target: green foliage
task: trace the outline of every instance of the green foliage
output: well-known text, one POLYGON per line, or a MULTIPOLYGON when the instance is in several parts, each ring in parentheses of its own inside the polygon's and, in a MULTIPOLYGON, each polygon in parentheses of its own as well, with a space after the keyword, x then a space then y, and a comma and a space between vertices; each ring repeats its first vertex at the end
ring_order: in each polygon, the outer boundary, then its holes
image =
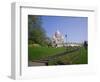
POLYGON ((33 44, 34 42, 35 41, 29 40, 28 39, 28 44, 33 44))
POLYGON ((29 43, 28 41, 29 44, 32 43, 33 40, 33 43, 39 44, 43 46, 47 45, 46 44, 46 40, 45 42, 46 37, 45 30, 43 29, 41 24, 42 24, 41 20, 42 20, 40 16, 28 15, 28 39, 29 43))
POLYGON ((28 46, 33 48, 40 47, 42 46, 38 44, 29 44, 28 46))
POLYGON ((88 47, 88 42, 86 41, 85 40, 83 45, 86 50, 88 47))

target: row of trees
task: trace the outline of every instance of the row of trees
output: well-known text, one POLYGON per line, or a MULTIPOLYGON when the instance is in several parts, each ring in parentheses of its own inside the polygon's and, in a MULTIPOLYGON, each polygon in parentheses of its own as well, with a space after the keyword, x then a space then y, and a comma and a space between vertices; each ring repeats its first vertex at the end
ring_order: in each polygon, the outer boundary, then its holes
POLYGON ((28 15, 28 43, 31 44, 40 44, 41 46, 45 46, 49 44, 50 40, 50 38, 46 36, 46 32, 44 28, 42 28, 42 21, 41 16, 28 15))

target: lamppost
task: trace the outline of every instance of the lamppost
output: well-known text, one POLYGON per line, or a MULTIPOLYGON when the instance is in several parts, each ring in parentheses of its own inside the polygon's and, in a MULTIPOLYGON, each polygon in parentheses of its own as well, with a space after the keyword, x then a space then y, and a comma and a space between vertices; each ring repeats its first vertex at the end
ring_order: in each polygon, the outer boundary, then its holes
POLYGON ((66 42, 66 47, 65 45, 67 51, 67 34, 65 34, 66 42))

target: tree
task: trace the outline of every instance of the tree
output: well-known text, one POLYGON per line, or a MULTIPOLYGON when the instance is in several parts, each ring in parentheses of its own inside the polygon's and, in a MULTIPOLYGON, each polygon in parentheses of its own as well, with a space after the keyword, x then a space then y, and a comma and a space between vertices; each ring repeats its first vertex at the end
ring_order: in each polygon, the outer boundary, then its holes
POLYGON ((83 43, 85 49, 87 49, 88 45, 87 41, 84 41, 84 45, 83 43))
POLYGON ((28 40, 31 42, 36 43, 41 45, 45 45, 45 41, 46 35, 44 28, 43 30, 41 23, 42 25, 41 19, 42 21, 41 16, 28 15, 28 40))
POLYGON ((46 37, 45 40, 46 45, 49 47, 53 46, 52 45, 52 42, 50 38, 48 37, 46 37))

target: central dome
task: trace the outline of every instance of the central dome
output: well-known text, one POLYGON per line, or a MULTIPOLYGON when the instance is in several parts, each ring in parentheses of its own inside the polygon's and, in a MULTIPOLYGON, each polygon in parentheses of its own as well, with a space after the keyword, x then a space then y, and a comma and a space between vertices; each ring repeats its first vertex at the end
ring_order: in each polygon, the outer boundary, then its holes
POLYGON ((60 37, 61 35, 60 31, 58 29, 55 33, 56 38, 57 37, 60 37))
POLYGON ((58 29, 55 33, 55 34, 60 35, 61 34, 59 30, 58 29))

